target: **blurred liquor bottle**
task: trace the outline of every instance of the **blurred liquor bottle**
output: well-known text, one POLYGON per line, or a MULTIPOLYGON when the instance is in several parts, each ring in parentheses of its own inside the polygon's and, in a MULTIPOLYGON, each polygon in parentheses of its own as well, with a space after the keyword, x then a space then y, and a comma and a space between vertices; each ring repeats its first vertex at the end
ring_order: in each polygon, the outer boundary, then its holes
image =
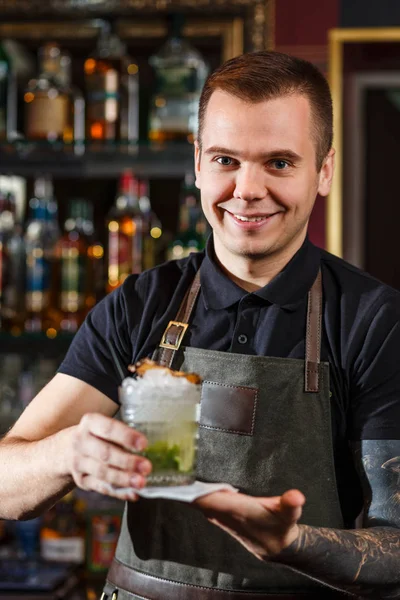
POLYGON ((149 194, 149 185, 147 180, 141 180, 139 183, 139 205, 143 215, 143 245, 142 266, 142 270, 153 268, 158 263, 159 247, 159 242, 162 235, 162 226, 160 221, 152 209, 149 194))
POLYGON ((59 267, 60 276, 58 282, 58 307, 61 317, 59 325, 61 331, 76 332, 86 316, 88 303, 92 304, 93 290, 89 289, 89 285, 94 283, 88 277, 90 270, 89 250, 90 246, 90 236, 94 225, 89 222, 90 216, 89 203, 83 199, 77 198, 70 201, 68 217, 64 225, 64 232, 55 246, 55 254, 59 267))
POLYGON ((13 208, 10 202, 10 197, 5 191, 0 189, 0 315, 1 329, 4 329, 4 308, 7 289, 10 275, 10 267, 8 257, 8 252, 7 245, 13 230, 14 224, 14 219, 13 208))
POLYGON ((45 195, 44 199, 45 209, 45 219, 46 223, 44 233, 46 241, 46 248, 48 248, 48 258, 50 278, 49 286, 48 301, 46 312, 46 324, 49 329, 47 331, 48 336, 55 336, 58 329, 59 322, 58 301, 58 292, 60 284, 58 272, 58 263, 55 250, 57 243, 61 236, 61 231, 59 226, 58 207, 57 200, 54 195, 53 183, 50 177, 46 177, 43 179, 45 187, 45 195))
POLYGON ((94 142, 98 141, 135 143, 138 139, 139 97, 139 72, 138 65, 126 54, 126 47, 116 35, 111 33, 111 27, 105 21, 100 31, 97 47, 84 63, 87 105, 86 128, 86 137, 89 142, 94 142))
POLYGON ((107 219, 108 243, 107 274, 107 292, 111 291, 123 283, 127 276, 133 273, 142 273, 142 257, 143 215, 140 209, 138 195, 138 181, 129 170, 121 175, 119 183, 119 191, 115 203, 110 212, 107 219))
POLYGON ((87 274, 88 283, 87 285, 88 293, 85 300, 87 312, 98 302, 105 296, 104 247, 103 243, 100 239, 94 223, 94 210, 93 203, 86 201, 86 216, 83 227, 89 243, 88 254, 88 262, 89 262, 87 274))
POLYGON ((10 191, 5 194, 5 200, 3 210, 0 207, 0 228, 2 233, 3 239, 2 257, 4 261, 3 263, 1 321, 2 329, 10 332, 15 335, 20 334, 23 329, 25 304, 24 300, 25 288, 25 247, 22 220, 18 215, 16 207, 16 200, 13 191, 10 191))
POLYGON ((90 573, 105 573, 110 566, 116 550, 123 512, 123 504, 121 501, 94 493, 86 493, 83 499, 87 502, 86 519, 86 570, 90 573))
POLYGON ((34 197, 29 201, 30 213, 30 218, 27 224, 25 235, 26 269, 26 293, 25 297, 26 307, 25 329, 30 332, 46 331, 51 323, 49 315, 50 284, 52 267, 54 259, 54 250, 55 236, 53 228, 49 226, 48 200, 52 197, 49 191, 50 181, 45 178, 37 178, 34 183, 34 197))
POLYGON ((12 60, 4 45, 0 42, 0 140, 12 140, 16 133, 17 123, 17 83, 16 74, 12 64, 12 60))
POLYGON ((0 435, 4 435, 14 424, 19 417, 22 411, 22 407, 20 399, 19 378, 23 363, 22 356, 14 353, 11 353, 2 355, 2 360, 0 368, 0 435))
POLYGON ((201 91, 207 76, 207 66, 200 53, 189 44, 183 37, 183 17, 180 13, 169 16, 169 37, 158 53, 152 56, 149 61, 155 72, 156 81, 154 94, 151 100, 150 111, 149 136, 150 140, 163 142, 172 140, 183 141, 193 141, 197 131, 198 113, 198 107, 201 91))
MULTIPOLYGON (((71 143, 76 135, 82 136, 83 123, 79 126, 75 121, 75 111, 76 97, 82 98, 75 88, 70 88, 68 61, 61 59, 67 55, 62 53, 58 44, 52 42, 46 44, 39 49, 39 73, 37 77, 30 80, 24 93, 25 115, 25 134, 28 139, 37 140, 46 140, 52 142, 61 141, 65 143, 71 143)), ((80 119, 85 118, 80 115, 80 119)))
POLYGON ((49 561, 60 562, 69 562, 79 564, 83 564, 85 560, 85 513, 86 507, 84 501, 76 497, 75 492, 70 492, 42 516, 42 525, 40 533, 40 553, 42 558, 49 561))
POLYGON ((186 257, 192 252, 196 252, 200 251, 205 247, 206 235, 205 219, 203 215, 200 203, 198 190, 195 186, 195 176, 191 173, 186 173, 181 189, 181 195, 177 236, 170 244, 168 250, 168 260, 178 259, 186 257))
POLYGON ((74 143, 76 149, 81 148, 83 152, 85 137, 85 100, 83 94, 79 88, 72 83, 71 70, 72 63, 70 54, 63 49, 60 54, 58 77, 58 81, 69 97, 68 110, 68 115, 67 124, 63 133, 63 142, 67 144, 74 143))

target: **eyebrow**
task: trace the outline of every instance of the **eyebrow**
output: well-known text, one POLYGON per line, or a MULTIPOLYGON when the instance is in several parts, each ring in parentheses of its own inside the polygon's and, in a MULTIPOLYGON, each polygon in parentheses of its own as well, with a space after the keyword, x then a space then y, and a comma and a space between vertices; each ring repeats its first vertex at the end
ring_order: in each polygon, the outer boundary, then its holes
MULTIPOLYGON (((258 157, 266 160, 278 157, 287 158, 293 161, 300 161, 301 159, 300 155, 289 149, 279 148, 263 153, 261 153, 258 157)), ((218 154, 235 157, 239 157, 241 156, 240 152, 235 150, 219 146, 212 146, 203 152, 208 155, 214 154, 218 154)))

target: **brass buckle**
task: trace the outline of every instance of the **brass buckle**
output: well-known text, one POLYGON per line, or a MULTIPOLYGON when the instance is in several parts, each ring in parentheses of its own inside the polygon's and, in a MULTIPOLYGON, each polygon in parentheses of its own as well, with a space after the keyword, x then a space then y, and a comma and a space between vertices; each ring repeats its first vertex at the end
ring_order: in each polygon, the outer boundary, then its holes
POLYGON ((188 327, 188 324, 175 321, 170 321, 163 335, 161 340, 160 347, 174 350, 178 350, 186 331, 188 327), (174 325, 182 328, 180 333, 178 334, 178 338, 175 344, 167 343, 166 339, 169 328, 174 325))

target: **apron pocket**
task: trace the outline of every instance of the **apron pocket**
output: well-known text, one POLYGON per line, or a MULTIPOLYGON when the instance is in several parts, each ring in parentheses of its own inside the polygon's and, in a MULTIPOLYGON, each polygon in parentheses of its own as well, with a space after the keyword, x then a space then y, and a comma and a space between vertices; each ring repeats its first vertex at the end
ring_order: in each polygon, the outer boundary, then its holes
POLYGON ((246 435, 253 435, 258 392, 258 388, 222 384, 209 381, 204 381, 202 386, 200 424, 201 427, 246 435))

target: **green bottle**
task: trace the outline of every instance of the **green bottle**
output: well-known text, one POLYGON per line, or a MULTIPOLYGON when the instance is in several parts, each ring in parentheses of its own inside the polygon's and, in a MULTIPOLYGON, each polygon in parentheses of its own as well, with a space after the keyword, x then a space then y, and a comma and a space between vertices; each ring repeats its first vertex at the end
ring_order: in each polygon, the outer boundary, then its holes
POLYGON ((5 48, 4 44, 0 43, 0 140, 12 140, 16 133, 17 99, 16 77, 11 60, 5 48))
POLYGON ((205 229, 202 224, 205 222, 200 203, 199 192, 195 185, 195 178, 193 173, 186 173, 181 189, 181 195, 177 236, 169 246, 168 251, 168 260, 178 259, 186 257, 191 253, 203 250, 205 243, 205 229))
POLYGON ((200 95, 208 73, 208 67, 200 53, 183 37, 184 14, 177 13, 168 16, 169 26, 169 37, 157 53, 152 56, 149 61, 155 72, 155 87, 150 104, 149 129, 149 139, 156 142, 175 141, 193 141, 196 136, 198 123, 197 115, 200 95))

